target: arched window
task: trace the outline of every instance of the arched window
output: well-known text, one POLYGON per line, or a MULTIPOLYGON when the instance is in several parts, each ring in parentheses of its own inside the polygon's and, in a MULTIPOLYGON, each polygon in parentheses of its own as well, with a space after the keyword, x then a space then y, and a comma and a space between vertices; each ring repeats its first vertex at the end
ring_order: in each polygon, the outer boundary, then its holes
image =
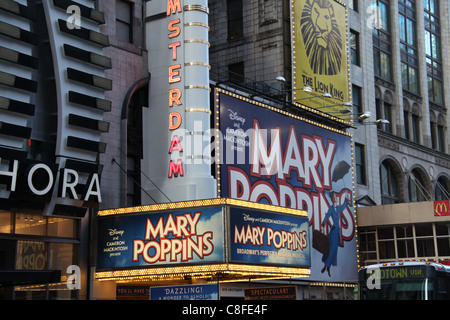
POLYGON ((445 177, 441 177, 437 180, 435 188, 435 200, 449 200, 450 198, 450 185, 448 179, 445 178, 445 177))
POLYGON ((446 121, 444 115, 440 114, 436 116, 434 112, 430 112, 430 125, 432 145, 432 148, 437 150, 441 152, 445 152, 445 145, 446 141, 445 137, 446 133, 446 121))
POLYGON ((436 140, 436 147, 438 151, 442 152, 446 152, 446 147, 445 147, 447 142, 446 139, 446 131, 447 133, 446 125, 446 121, 443 115, 441 113, 438 118, 437 125, 436 140))
POLYGON ((416 103, 413 107, 412 113, 411 117, 412 117, 411 123, 412 135, 411 140, 416 143, 420 143, 421 141, 421 124, 420 122, 421 118, 419 106, 416 103))
POLYGON ((132 206, 141 205, 141 161, 143 156, 142 119, 142 108, 148 106, 148 84, 146 84, 131 93, 126 109, 127 129, 127 145, 126 149, 127 159, 127 205, 132 206))
POLYGON ((391 204, 400 202, 399 191, 398 183, 394 168, 389 161, 383 161, 380 167, 381 190, 382 200, 382 204, 391 204))
POLYGON ((418 170, 414 168, 409 175, 408 188, 409 198, 410 202, 416 202, 427 201, 429 198, 429 194, 427 190, 425 182, 422 176, 418 170))

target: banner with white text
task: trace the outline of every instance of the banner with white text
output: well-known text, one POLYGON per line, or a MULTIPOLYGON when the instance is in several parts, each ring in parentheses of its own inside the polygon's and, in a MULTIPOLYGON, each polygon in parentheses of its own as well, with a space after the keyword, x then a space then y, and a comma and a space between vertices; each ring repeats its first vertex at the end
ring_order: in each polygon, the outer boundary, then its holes
POLYGON ((178 265, 182 263, 200 263, 223 262, 224 258, 223 245, 223 210, 220 206, 213 208, 202 208, 198 209, 160 212, 154 213, 115 216, 99 219, 98 235, 99 239, 97 270, 106 269, 130 268, 169 265, 178 265))
POLYGON ((310 247, 308 233, 308 221, 306 216, 290 215, 236 207, 230 207, 230 261, 238 263, 260 264, 271 265, 282 265, 292 267, 310 267, 310 247))

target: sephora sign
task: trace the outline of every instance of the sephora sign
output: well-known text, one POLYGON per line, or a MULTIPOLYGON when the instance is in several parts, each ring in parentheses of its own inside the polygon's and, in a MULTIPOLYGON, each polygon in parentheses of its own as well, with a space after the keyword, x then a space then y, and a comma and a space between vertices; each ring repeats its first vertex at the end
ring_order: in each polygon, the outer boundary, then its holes
POLYGON ((11 194, 27 194, 47 198, 51 196, 56 185, 59 185, 57 196, 61 198, 68 198, 85 201, 92 200, 101 203, 100 179, 97 173, 90 174, 80 195, 78 189, 82 185, 81 180, 82 175, 72 169, 62 168, 58 174, 58 164, 53 164, 40 162, 30 161, 9 160, 9 166, 0 166, 0 184, 6 185, 6 190, 11 192, 11 194))

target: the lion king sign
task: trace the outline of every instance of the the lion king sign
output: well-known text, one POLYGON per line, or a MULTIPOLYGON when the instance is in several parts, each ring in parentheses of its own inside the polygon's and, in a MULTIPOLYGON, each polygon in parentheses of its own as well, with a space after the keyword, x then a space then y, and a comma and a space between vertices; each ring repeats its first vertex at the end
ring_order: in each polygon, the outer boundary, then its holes
POLYGON ((310 108, 318 109, 322 112, 350 121, 350 116, 339 111, 348 108, 344 103, 351 102, 350 91, 350 84, 348 72, 348 50, 347 41, 348 37, 345 5, 339 1, 329 0, 298 0, 292 2, 292 12, 293 80, 294 89, 293 94, 293 100, 310 108), (304 87, 310 87, 312 91, 297 90, 304 87), (332 97, 322 97, 325 93, 332 97), (312 96, 318 96, 317 98, 311 99, 312 96))

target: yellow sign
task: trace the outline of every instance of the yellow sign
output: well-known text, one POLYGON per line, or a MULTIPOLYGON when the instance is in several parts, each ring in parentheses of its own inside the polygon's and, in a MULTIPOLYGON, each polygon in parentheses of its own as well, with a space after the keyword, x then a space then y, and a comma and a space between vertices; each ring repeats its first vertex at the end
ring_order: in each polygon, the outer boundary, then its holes
POLYGON ((352 120, 350 115, 351 105, 350 84, 347 41, 348 37, 347 26, 347 14, 345 5, 339 1, 331 0, 292 0, 291 4, 293 60, 293 102, 348 121, 352 120))

